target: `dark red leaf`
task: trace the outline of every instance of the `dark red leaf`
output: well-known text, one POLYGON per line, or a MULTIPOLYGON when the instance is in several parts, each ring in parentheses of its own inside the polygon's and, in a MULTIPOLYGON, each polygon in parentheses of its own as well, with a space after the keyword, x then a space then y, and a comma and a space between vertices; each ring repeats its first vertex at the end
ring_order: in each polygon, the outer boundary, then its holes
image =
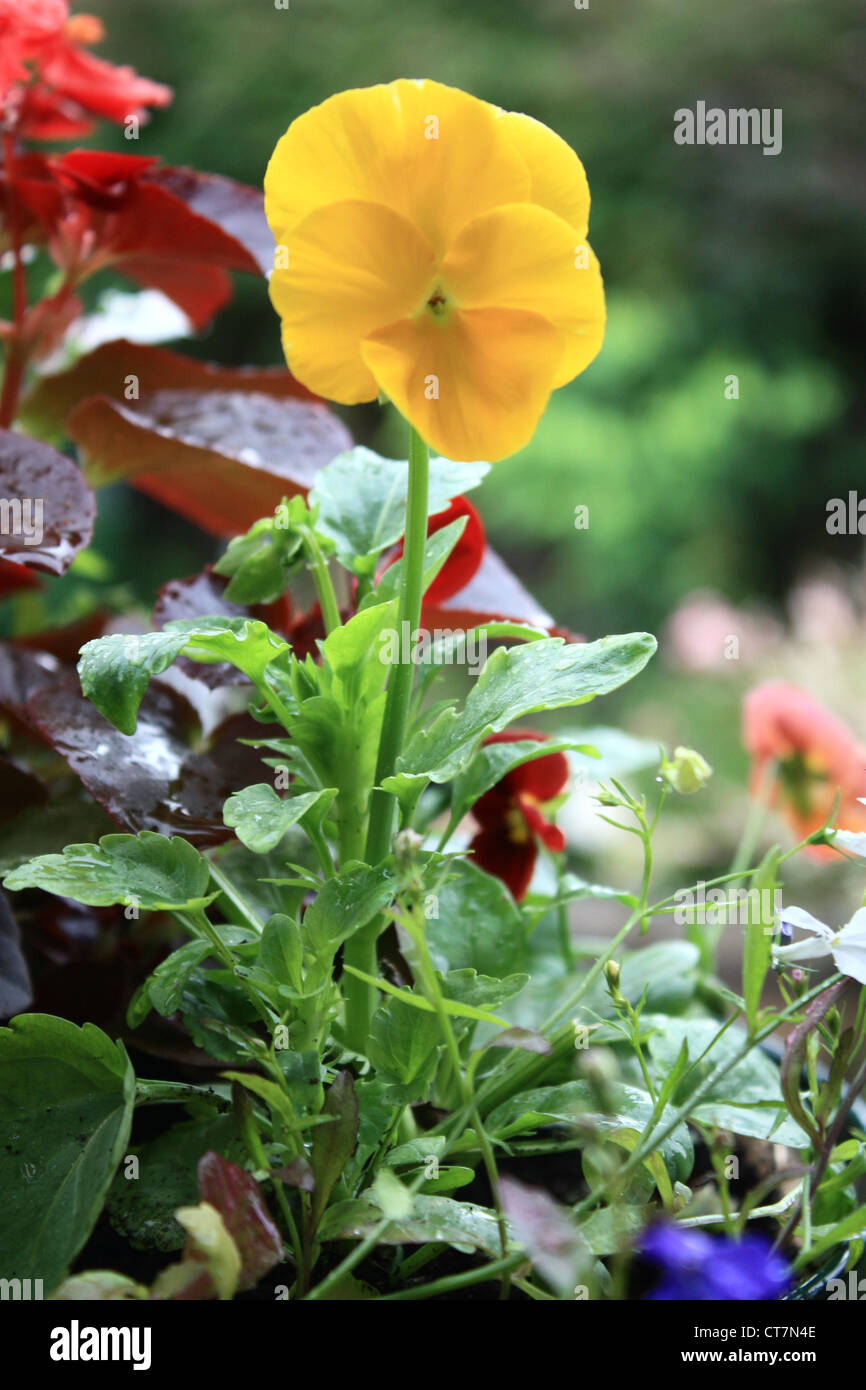
POLYGON ((252 1289, 276 1265, 284 1259, 283 1245, 279 1231, 268 1211, 258 1183, 247 1171, 225 1159, 213 1151, 208 1151, 198 1162, 199 1198, 218 1210, 242 1257, 238 1286, 240 1290, 252 1289))
POLYGON ((11 593, 29 588, 40 587, 42 582, 37 575, 24 566, 8 560, 0 559, 0 597, 4 597, 11 593))
POLYGON ((32 1001, 32 990, 28 968, 21 949, 19 929, 4 894, 0 893, 0 1019, 10 1018, 28 1008, 32 1001))
POLYGON ((26 709, 32 724, 64 758, 92 795, 122 829, 132 831, 150 830, 165 834, 179 834, 200 848, 222 843, 233 835, 222 822, 222 806, 229 795, 240 787, 262 780, 263 766, 255 750, 237 741, 239 737, 268 737, 268 728, 243 715, 224 722, 203 745, 194 748, 193 739, 200 738, 198 720, 192 706, 172 688, 153 681, 143 699, 135 735, 122 735, 82 695, 77 680, 71 678, 36 691, 26 709))
POLYGON ((315 1191, 312 1204, 312 1222, 316 1225, 325 1209, 332 1190, 356 1146, 359 1122, 359 1107, 352 1074, 347 1071, 340 1071, 326 1093, 321 1115, 332 1117, 334 1122, 317 1126, 313 1132, 311 1158, 315 1179, 315 1191))
POLYGON ((29 730, 30 726, 26 708, 27 702, 32 695, 43 686, 55 684, 62 673, 62 666, 56 658, 46 653, 18 650, 6 644, 0 646, 0 709, 6 717, 11 717, 29 730))
POLYGON ((0 757, 0 822, 4 822, 16 816, 29 807, 44 805, 48 796, 48 789, 38 777, 5 757, 0 757))
POLYGON ((91 540, 95 507, 93 495, 76 464, 45 444, 14 431, 0 430, 0 556, 54 575, 65 573, 76 554, 91 540))
POLYGON ((496 552, 488 546, 479 568, 466 586, 451 597, 439 602, 424 602, 423 623, 428 630, 433 628, 470 629, 483 623, 495 621, 513 621, 550 630, 554 627, 554 619, 533 598, 496 552))
POLYGON ((68 418, 67 428, 84 453, 89 471, 99 483, 129 477, 137 487, 215 535, 224 536, 244 531, 259 518, 273 512, 283 498, 307 490, 321 467, 352 444, 349 434, 338 418, 321 403, 292 399, 279 400, 259 393, 232 391, 159 390, 144 396, 134 407, 99 396, 84 401, 68 418))
POLYGON ((148 181, 180 201, 199 218, 219 227, 227 240, 232 240, 252 264, 239 264, 231 268, 257 270, 266 275, 274 268, 274 239, 265 217, 263 192, 220 175, 200 172, 190 168, 168 166, 157 169, 148 181))
POLYGON ((273 1177, 289 1185, 304 1191, 311 1192, 315 1191, 315 1179, 312 1167, 306 1157, 299 1155, 274 1173, 273 1177))
POLYGON ((167 388, 199 391, 233 391, 254 392, 282 399, 294 397, 305 400, 316 399, 284 368, 252 367, 226 367, 189 358, 162 347, 134 343, 120 339, 102 345, 61 372, 41 377, 22 404, 22 417, 40 428, 61 429, 71 409, 90 396, 101 395, 123 402, 130 379, 136 380, 140 392, 147 393, 167 388))
POLYGON ((111 614, 105 609, 95 609, 83 618, 59 628, 45 629, 31 636, 12 638, 13 646, 51 654, 67 665, 75 665, 82 645, 103 635, 111 614))

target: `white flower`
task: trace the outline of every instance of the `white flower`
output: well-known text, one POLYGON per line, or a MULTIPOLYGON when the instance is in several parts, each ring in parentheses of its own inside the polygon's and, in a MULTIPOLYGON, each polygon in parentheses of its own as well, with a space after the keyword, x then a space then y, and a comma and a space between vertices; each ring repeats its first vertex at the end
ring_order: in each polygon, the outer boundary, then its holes
MULTIPOLYGON (((865 862, 866 862, 866 832, 838 829, 827 833, 827 843, 833 847, 865 862)), ((866 805, 866 797, 856 798, 861 804, 866 805)))
POLYGON ((785 909, 779 914, 780 926, 797 928, 813 934, 816 939, 805 939, 789 945, 774 948, 774 958, 778 965, 831 955, 838 970, 866 985, 866 906, 858 909, 848 923, 835 931, 798 906, 785 909))

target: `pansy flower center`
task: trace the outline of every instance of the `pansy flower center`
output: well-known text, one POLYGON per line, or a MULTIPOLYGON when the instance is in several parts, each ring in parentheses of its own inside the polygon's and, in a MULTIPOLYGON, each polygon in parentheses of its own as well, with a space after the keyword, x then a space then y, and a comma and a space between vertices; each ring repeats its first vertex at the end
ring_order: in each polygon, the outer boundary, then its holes
POLYGON ((456 306, 453 298, 440 281, 436 281, 431 288, 426 298, 421 313, 427 313, 440 320, 445 318, 456 306))

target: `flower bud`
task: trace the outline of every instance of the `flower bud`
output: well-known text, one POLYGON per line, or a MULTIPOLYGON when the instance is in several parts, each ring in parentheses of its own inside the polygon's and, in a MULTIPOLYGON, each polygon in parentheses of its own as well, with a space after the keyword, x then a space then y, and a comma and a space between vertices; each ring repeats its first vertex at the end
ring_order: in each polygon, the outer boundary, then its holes
POLYGON ((673 760, 663 757, 660 774, 672 789, 681 794, 693 794, 702 788, 712 775, 713 769, 699 752, 679 745, 674 751, 673 760))
POLYGON ((615 1007, 622 1008, 627 1007, 627 1002, 619 989, 620 975, 620 964, 612 959, 605 964, 604 971, 610 997, 615 1007))

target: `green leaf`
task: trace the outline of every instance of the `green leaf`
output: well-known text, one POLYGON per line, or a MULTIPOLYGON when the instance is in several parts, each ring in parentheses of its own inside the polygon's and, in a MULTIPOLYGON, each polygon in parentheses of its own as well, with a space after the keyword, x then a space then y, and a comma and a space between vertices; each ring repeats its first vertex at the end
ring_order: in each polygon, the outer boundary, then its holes
POLYGON ((314 807, 324 812, 337 794, 336 789, 323 789, 285 798, 279 796, 271 784, 262 783, 249 786, 234 794, 225 802, 223 813, 224 824, 235 831, 239 840, 250 850, 257 853, 268 853, 277 846, 290 827, 300 822, 314 807))
POLYGON ((302 939, 300 927, 296 921, 284 914, 274 914, 268 919, 261 937, 259 963, 278 984, 284 984, 299 993, 303 990, 302 955, 302 939))
POLYGON ((795 1269, 801 1268, 805 1265, 814 1261, 836 1246, 866 1234, 866 1205, 862 1205, 830 1228, 813 1231, 814 1240, 809 1249, 802 1251, 795 1262, 795 1269))
MULTIPOLYGON (((192 940, 177 949, 160 964, 141 988, 141 992, 152 1007, 164 1017, 168 1017, 178 1009, 186 986, 194 970, 214 949, 210 941, 192 940)), ((144 1016, 139 1007, 135 1014, 136 1022, 131 1026, 137 1026, 144 1016)))
MULTIPOLYGON (((587 1081, 574 1081, 555 1086, 538 1088, 515 1095, 491 1112, 484 1124, 488 1132, 501 1139, 536 1130, 545 1125, 555 1123, 577 1127, 589 1137, 593 1134, 616 1142, 630 1150, 637 1138, 642 1136, 652 1117, 653 1101, 647 1092, 634 1086, 615 1083, 608 1087, 608 1110, 599 1111, 597 1093, 587 1081)), ((672 1180, 686 1181, 691 1171, 693 1160, 692 1144, 686 1124, 682 1123, 661 1144, 660 1151, 666 1169, 672 1180)))
MULTIPOLYGON (((345 963, 344 970, 380 990, 410 1006, 425 1012, 437 1013, 435 1005, 424 996, 396 986, 381 978, 370 975, 345 963)), ((506 1021, 469 1004, 444 998, 443 1003, 444 1011, 451 1017, 464 1018, 491 1023, 503 1027, 507 1026, 506 1021)))
POLYGON ((264 517, 253 524, 246 533, 231 540, 224 554, 214 566, 214 572, 231 579, 224 594, 229 601, 244 605, 272 602, 280 597, 303 558, 303 538, 294 523, 307 519, 308 513, 302 498, 298 496, 282 503, 277 516, 264 517), (283 516, 289 525, 279 524, 283 516))
POLYGON ((731 1025, 720 1035, 720 1025, 712 1020, 643 1015, 642 1024, 657 1028, 648 1039, 648 1051, 660 1083, 676 1064, 683 1042, 687 1040, 693 1065, 673 1096, 675 1106, 685 1105, 689 1096, 720 1063, 730 1062, 730 1068, 710 1093, 699 1101, 689 1116, 691 1120, 746 1136, 767 1139, 796 1148, 806 1146, 808 1138, 797 1124, 787 1115, 783 1101, 778 1067, 769 1056, 758 1048, 753 1048, 742 1061, 734 1065, 734 1058, 744 1040, 743 1031, 731 1025))
POLYGON ((123 1048, 90 1023, 81 1028, 63 1019, 41 1014, 23 1014, 0 1032, 0 1189, 4 1193, 5 1213, 0 1228, 0 1266, 4 1277, 42 1279, 46 1296, 54 1289, 86 1241, 100 1213, 116 1169, 128 1145, 135 1094, 135 1075, 123 1048))
POLYGON ((758 1025, 758 1014, 765 978, 771 962, 773 932, 775 928, 775 893, 777 886, 777 873, 780 851, 778 846, 774 846, 767 853, 749 883, 742 972, 743 988, 747 1025, 750 1033, 754 1033, 758 1025))
POLYGON ((520 972, 525 964, 525 933, 521 914, 503 883, 465 860, 454 863, 454 876, 443 884, 438 895, 438 917, 432 917, 426 922, 427 939, 435 965, 444 971, 472 969, 481 975, 497 978, 520 972))
POLYGON ((491 733, 502 731, 515 720, 540 711, 581 704, 618 688, 640 672, 656 649, 655 639, 648 634, 638 633, 610 637, 588 644, 566 644, 559 638, 547 638, 508 649, 501 647, 494 650, 460 712, 444 709, 429 728, 414 735, 398 762, 397 774, 383 783, 384 788, 400 796, 429 780, 440 783, 452 780, 467 767, 482 740, 491 733))
POLYGON ((645 996, 645 1009, 658 1013, 681 1013, 694 995, 698 978, 699 949, 689 941, 658 942, 626 954, 622 960, 620 982, 620 990, 634 1006, 645 996))
POLYGON ((498 783, 509 771, 546 755, 578 748, 592 758, 592 745, 557 739, 543 743, 533 740, 519 740, 514 742, 492 744, 480 747, 463 773, 456 778, 453 785, 451 814, 454 820, 460 819, 480 797, 498 783))
POLYGON ((322 1112, 323 1116, 333 1117, 334 1123, 315 1128, 312 1139, 311 1162, 315 1178, 311 1215, 314 1228, 320 1219, 335 1185, 354 1152, 357 1141, 359 1124, 359 1108, 352 1075, 347 1071, 340 1071, 326 1092, 322 1112))
POLYGON ((279 1120, 287 1131, 291 1132, 300 1128, 290 1099, 278 1084, 251 1072, 226 1071, 222 1073, 223 1077, 242 1086, 256 1095, 267 1104, 275 1120, 279 1120))
POLYGON ((154 832, 142 831, 138 835, 116 834, 103 836, 97 844, 76 844, 67 846, 61 854, 44 855, 18 867, 4 877, 7 889, 40 888, 91 906, 130 905, 146 910, 194 911, 203 909, 214 897, 204 895, 210 880, 208 863, 196 849, 180 837, 165 837, 154 832))
POLYGON ((100 712, 124 734, 131 735, 136 730, 138 709, 152 676, 160 674, 171 666, 186 645, 186 636, 180 633, 161 631, 136 635, 114 634, 88 642, 82 647, 78 667, 82 690, 100 712))
MULTIPOLYGON (((340 562, 359 576, 373 576, 378 555, 401 538, 405 530, 409 466, 406 462, 382 458, 366 448, 360 447, 339 455, 318 473, 309 495, 310 503, 318 508, 315 528, 334 542, 340 562)), ((430 459, 429 514, 444 510, 451 498, 478 485, 490 467, 483 463, 453 463, 445 459, 430 459)))
POLYGON ((595 1210, 581 1223, 580 1230, 593 1255, 599 1258, 621 1253, 631 1248, 634 1236, 646 1225, 650 1216, 650 1209, 617 1204, 595 1210))
POLYGON ((213 617, 206 619, 175 620, 167 623, 162 631, 136 635, 112 634, 86 643, 81 652, 78 668, 83 692, 103 715, 122 732, 129 735, 135 732, 139 706, 152 676, 163 673, 182 653, 198 662, 229 662, 255 683, 260 681, 267 666, 288 644, 271 633, 263 622, 242 618, 213 617))
POLYGON ((515 997, 525 988, 529 978, 526 974, 514 974, 501 979, 480 975, 473 969, 450 970, 443 980, 443 991, 450 1000, 472 1005, 480 1009, 498 1008, 501 1004, 515 997))
MULTIPOLYGON (((468 519, 464 516, 428 536, 425 542, 422 570, 422 593, 426 591, 436 578, 456 544, 465 528, 468 519)), ((367 601, 380 602, 396 598, 399 594, 404 567, 404 556, 385 570, 375 590, 369 595, 367 601)))
MULTIPOLYGON (((495 1213, 476 1204, 438 1196, 415 1195, 410 1215, 403 1219, 391 1221, 380 1236, 379 1244, 414 1244, 443 1243, 467 1254, 480 1250, 494 1257, 501 1255, 499 1228, 495 1213)), ((319 1229, 319 1240, 348 1239, 361 1239, 372 1233, 382 1220, 383 1212, 372 1200, 363 1198, 352 1201, 340 1202, 330 1209, 319 1229)))
POLYGON ((441 1039, 439 1021, 435 1014, 419 1010, 396 998, 390 998, 386 1004, 374 1011, 367 1046, 367 1055, 380 1080, 405 1089, 404 1101, 424 1094, 435 1071, 441 1039))
POLYGON ((304 914, 302 930, 310 949, 320 955, 323 949, 333 952, 344 940, 368 924, 390 901, 394 893, 394 881, 389 870, 384 867, 370 868, 364 865, 350 863, 336 876, 326 881, 304 914))
POLYGON ((206 1151, 214 1151, 241 1165, 246 1157, 245 1146, 237 1134, 234 1119, 229 1115, 178 1123, 155 1139, 132 1150, 138 1161, 138 1177, 126 1177, 123 1168, 116 1176, 108 1196, 107 1209, 112 1227, 136 1249, 154 1249, 166 1252, 182 1248, 187 1236, 173 1215, 178 1207, 193 1205, 198 1201, 197 1163, 206 1151))

